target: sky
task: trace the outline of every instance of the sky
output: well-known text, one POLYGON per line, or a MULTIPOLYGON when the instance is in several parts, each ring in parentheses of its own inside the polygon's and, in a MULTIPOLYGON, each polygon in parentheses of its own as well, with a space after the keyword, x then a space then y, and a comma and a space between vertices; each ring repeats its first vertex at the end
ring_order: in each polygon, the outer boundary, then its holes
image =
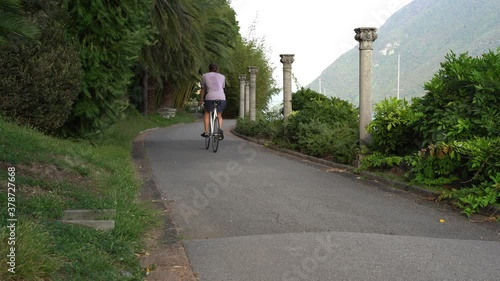
MULTIPOLYGON (((354 38, 354 29, 358 27, 380 27, 392 14, 413 0, 352 0, 342 1, 320 0, 231 0, 231 5, 235 11, 242 36, 248 39, 262 39, 267 49, 270 64, 275 68, 274 75, 278 87, 282 88, 282 67, 279 54, 295 54, 292 66, 292 72, 300 86, 306 86, 319 76, 323 70, 335 61, 342 54, 359 44, 354 38)), ((296 91, 295 83, 291 90, 296 91)))

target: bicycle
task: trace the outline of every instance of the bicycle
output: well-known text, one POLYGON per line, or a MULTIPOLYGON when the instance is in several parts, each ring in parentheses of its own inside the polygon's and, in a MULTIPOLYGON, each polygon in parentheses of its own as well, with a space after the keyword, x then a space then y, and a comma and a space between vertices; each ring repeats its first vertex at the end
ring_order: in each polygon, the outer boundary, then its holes
POLYGON ((220 100, 214 100, 213 103, 213 109, 210 113, 209 129, 207 138, 206 136, 205 139, 205 148, 208 150, 210 146, 210 142, 212 141, 212 149, 214 153, 216 153, 218 149, 220 140, 219 137, 220 129, 220 125, 217 112, 217 107, 220 103, 220 100))

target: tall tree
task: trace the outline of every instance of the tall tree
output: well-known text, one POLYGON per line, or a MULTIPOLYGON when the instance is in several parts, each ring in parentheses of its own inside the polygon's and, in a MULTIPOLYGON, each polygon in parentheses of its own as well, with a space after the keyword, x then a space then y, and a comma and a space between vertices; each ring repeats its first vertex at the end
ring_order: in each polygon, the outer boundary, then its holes
POLYGON ((211 1, 207 0, 196 1, 190 0, 155 0, 154 9, 151 19, 151 24, 155 31, 153 43, 144 49, 141 64, 143 71, 143 82, 148 81, 143 88, 148 88, 149 96, 148 101, 154 103, 148 107, 153 110, 157 106, 182 107, 190 96, 198 81, 200 72, 204 70, 209 61, 225 60, 225 64, 230 65, 229 60, 237 35, 237 25, 233 11, 226 0, 211 1))
POLYGON ((200 12, 191 1, 183 0, 156 0, 154 3, 154 8, 151 20, 151 24, 155 33, 153 37, 153 44, 143 49, 142 64, 145 74, 149 76, 148 83, 150 84, 152 99, 149 100, 154 103, 149 107, 153 109, 160 105, 172 107, 173 105, 175 89, 178 89, 185 80, 193 79, 197 74, 197 70, 202 60, 202 43, 200 17, 200 12))
POLYGON ((152 7, 152 0, 130 0, 110 1, 106 0, 78 1, 63 0, 72 18, 68 31, 79 39, 80 54, 84 75, 80 94, 74 105, 70 121, 64 126, 68 132, 83 134, 94 133, 109 125, 122 114, 127 105, 125 94, 133 76, 132 67, 135 63, 142 48, 146 43, 151 30, 149 24, 149 18, 152 7))
POLYGON ((226 90, 226 96, 229 101, 226 113, 229 116, 234 117, 238 115, 239 95, 239 87, 238 74, 245 74, 249 76, 247 66, 257 66, 258 68, 256 90, 256 107, 257 111, 261 111, 267 108, 267 106, 273 95, 279 92, 279 90, 276 86, 276 82, 273 77, 273 73, 274 69, 270 63, 266 51, 265 43, 263 39, 256 39, 246 40, 240 37, 233 54, 232 60, 234 64, 234 68, 230 75, 228 75, 229 85, 226 90))

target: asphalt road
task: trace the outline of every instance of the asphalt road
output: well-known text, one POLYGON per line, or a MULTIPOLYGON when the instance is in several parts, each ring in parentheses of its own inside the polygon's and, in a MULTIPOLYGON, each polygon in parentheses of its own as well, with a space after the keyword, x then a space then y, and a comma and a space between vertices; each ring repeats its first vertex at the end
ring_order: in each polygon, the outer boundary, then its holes
POLYGON ((201 123, 184 124, 154 131, 145 138, 146 153, 162 196, 170 200, 179 234, 183 239, 187 254, 193 269, 201 280, 227 281, 266 280, 485 280, 500 280, 500 234, 497 225, 472 222, 452 209, 404 192, 393 192, 373 182, 342 171, 333 171, 325 167, 282 154, 232 136, 227 128, 233 126, 235 121, 225 121, 226 135, 216 154, 204 148, 201 123))

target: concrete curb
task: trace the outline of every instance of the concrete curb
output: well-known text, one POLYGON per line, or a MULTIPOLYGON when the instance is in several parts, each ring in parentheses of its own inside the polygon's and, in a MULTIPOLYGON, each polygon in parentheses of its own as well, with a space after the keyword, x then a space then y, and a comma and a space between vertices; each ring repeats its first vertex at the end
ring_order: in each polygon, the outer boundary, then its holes
MULTIPOLYGON (((441 194, 437 192, 431 191, 421 187, 408 184, 408 183, 397 181, 385 178, 373 173, 365 171, 357 172, 355 167, 326 160, 317 158, 297 152, 275 146, 268 141, 261 140, 243 135, 236 132, 233 126, 230 130, 231 133, 238 137, 251 142, 256 143, 273 150, 284 153, 315 163, 334 168, 345 170, 353 174, 356 174, 370 180, 376 181, 385 184, 381 188, 392 192, 396 191, 407 192, 437 199, 441 194)), ((493 206, 485 210, 481 211, 479 214, 489 216, 500 214, 500 209, 493 206)))
POLYGON ((147 134, 154 131, 159 128, 154 128, 140 133, 132 143, 132 158, 138 167, 139 165, 138 171, 143 181, 143 183, 139 197, 147 201, 152 201, 154 206, 161 210, 165 211, 162 217, 164 221, 164 236, 161 240, 168 245, 178 242, 178 232, 167 202, 162 196, 152 173, 151 167, 146 159, 145 149, 143 139, 147 134))

